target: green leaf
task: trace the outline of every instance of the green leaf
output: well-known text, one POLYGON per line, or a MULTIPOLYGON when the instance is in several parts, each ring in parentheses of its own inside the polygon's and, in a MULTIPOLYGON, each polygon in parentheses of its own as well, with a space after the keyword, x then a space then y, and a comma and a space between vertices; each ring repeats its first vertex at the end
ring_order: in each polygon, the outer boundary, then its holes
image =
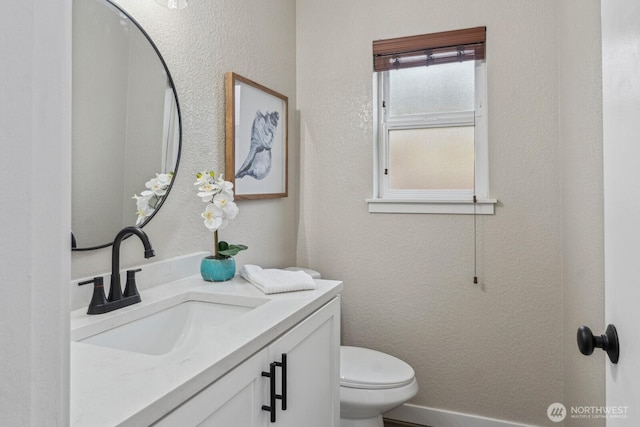
POLYGON ((240 244, 233 244, 229 246, 231 247, 229 248, 235 248, 239 250, 244 250, 248 249, 248 246, 240 244))
POLYGON ((232 256, 236 255, 239 251, 240 250, 234 249, 228 249, 226 250, 219 250, 218 253, 225 256, 232 256))
POLYGON ((218 254, 225 256, 234 256, 238 254, 242 250, 247 250, 249 246, 243 245, 228 244, 227 242, 220 241, 218 247, 218 254))

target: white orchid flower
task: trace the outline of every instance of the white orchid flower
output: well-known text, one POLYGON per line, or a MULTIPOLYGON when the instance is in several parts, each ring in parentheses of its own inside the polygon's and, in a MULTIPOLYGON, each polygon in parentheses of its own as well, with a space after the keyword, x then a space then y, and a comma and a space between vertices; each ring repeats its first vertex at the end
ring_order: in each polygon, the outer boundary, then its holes
POLYGON ((146 218, 152 215, 155 210, 155 209, 148 207, 147 208, 149 209, 140 209, 136 212, 138 216, 136 222, 136 226, 137 226, 143 223, 146 218))
POLYGON ((218 179, 215 184, 220 191, 230 196, 233 196, 233 190, 234 184, 228 181, 224 181, 223 179, 218 179))
POLYGON ((212 203, 210 203, 205 210, 201 215, 204 219, 204 223, 207 228, 211 231, 215 231, 219 229, 223 226, 223 217, 224 213, 223 210, 212 203))
POLYGON ((163 185, 168 187, 171 183, 174 174, 168 173, 165 174, 156 174, 157 180, 163 185))
MULTIPOLYGON (((193 184, 198 186, 198 190, 197 196, 208 204, 204 211, 201 215, 204 220, 205 225, 209 230, 217 233, 217 231, 223 229, 228 225, 229 221, 235 219, 238 214, 239 209, 234 200, 234 184, 224 180, 224 174, 216 176, 213 171, 208 171, 204 170, 196 175, 197 181, 193 184)), ((215 252, 217 255, 217 247, 215 252)))
MULTIPOLYGON (((168 182, 164 179, 160 179, 160 174, 157 174, 157 178, 153 178, 145 184, 146 188, 152 191, 155 195, 159 196, 163 196, 166 194, 166 190, 168 186, 170 181, 168 182)), ((166 175, 167 174, 161 174, 166 175)))
POLYGON ((201 198, 203 202, 211 202, 213 196, 219 192, 219 190, 214 183, 207 182, 200 186, 198 190, 197 196, 201 198))
POLYGON ((213 200, 213 204, 218 208, 220 213, 221 213, 222 223, 218 229, 224 229, 228 224, 229 220, 233 220, 237 215, 239 210, 236 204, 232 201, 233 197, 228 195, 224 193, 218 193, 213 200))
POLYGON ((213 197, 215 193, 211 192, 200 192, 196 195, 201 198, 203 202, 207 203, 211 203, 213 197))
POLYGON ((140 225, 144 220, 147 217, 151 216, 157 207, 162 201, 164 196, 166 196, 167 190, 171 183, 173 178, 173 172, 167 173, 156 173, 156 177, 151 179, 145 183, 146 190, 142 191, 139 197, 136 193, 133 197, 136 201, 136 212, 138 216, 136 221, 136 225, 140 225))
POLYGON ((205 171, 198 172, 196 176, 197 180, 194 184, 194 185, 198 185, 200 186, 210 182, 212 180, 213 180, 215 175, 213 171, 205 171))
POLYGON ((234 219, 237 215, 239 210, 237 206, 233 201, 233 196, 230 196, 224 193, 219 193, 213 198, 213 203, 222 210, 224 214, 224 218, 230 220, 234 219))
POLYGON ((153 193, 149 191, 143 191, 140 196, 139 196, 135 194, 132 198, 136 200, 136 203, 137 207, 148 204, 149 201, 153 193))
POLYGON ((199 191, 205 192, 209 192, 213 193, 217 192, 218 188, 215 184, 216 183, 209 182, 207 182, 198 188, 199 191))
POLYGON ((140 196, 134 195, 133 197, 136 201, 136 209, 137 207, 136 213, 138 216, 136 221, 136 225, 140 225, 146 217, 152 215, 155 209, 150 206, 149 203, 150 198, 144 195, 140 196))
POLYGON ((221 193, 218 193, 214 196, 213 201, 218 207, 223 208, 228 203, 233 202, 234 199, 233 196, 223 192, 219 192, 221 193))

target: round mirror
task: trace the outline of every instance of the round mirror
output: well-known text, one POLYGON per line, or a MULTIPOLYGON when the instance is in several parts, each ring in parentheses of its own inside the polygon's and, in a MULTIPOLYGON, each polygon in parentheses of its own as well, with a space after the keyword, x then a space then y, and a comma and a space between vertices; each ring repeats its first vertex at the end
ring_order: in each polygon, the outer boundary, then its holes
POLYGON ((136 21, 108 0, 75 0, 73 5, 73 78, 72 205, 72 250, 89 250, 109 246, 117 232, 126 226, 133 225, 143 226, 151 220, 168 196, 179 161, 181 145, 181 120, 178 99, 170 73, 156 46, 136 21))

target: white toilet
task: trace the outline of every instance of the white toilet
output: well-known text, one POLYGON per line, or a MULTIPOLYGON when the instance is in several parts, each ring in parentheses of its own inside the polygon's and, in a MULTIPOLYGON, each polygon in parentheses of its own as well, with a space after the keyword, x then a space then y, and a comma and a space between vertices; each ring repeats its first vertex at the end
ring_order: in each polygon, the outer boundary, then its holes
MULTIPOLYGON (((403 404, 416 395, 418 387, 413 368, 405 362, 393 356, 374 350, 358 347, 340 346, 340 427, 384 427, 382 414, 403 404)), ((304 271, 316 280, 321 278, 320 273, 311 269, 299 267, 289 267, 285 270, 304 271)))
POLYGON ((340 427, 383 427, 383 421, 382 414, 401 405, 416 395, 418 388, 414 370, 405 362, 393 356, 374 350, 357 347, 341 346, 340 351, 340 427))

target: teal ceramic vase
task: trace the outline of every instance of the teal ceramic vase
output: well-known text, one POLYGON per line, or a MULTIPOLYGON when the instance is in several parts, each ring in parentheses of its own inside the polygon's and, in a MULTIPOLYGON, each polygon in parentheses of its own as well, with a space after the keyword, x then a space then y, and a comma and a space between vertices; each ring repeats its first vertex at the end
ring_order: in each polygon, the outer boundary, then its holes
POLYGON ((207 281, 221 282, 230 280, 234 277, 236 270, 235 258, 231 257, 220 259, 216 259, 211 256, 202 259, 200 269, 202 278, 207 281))

